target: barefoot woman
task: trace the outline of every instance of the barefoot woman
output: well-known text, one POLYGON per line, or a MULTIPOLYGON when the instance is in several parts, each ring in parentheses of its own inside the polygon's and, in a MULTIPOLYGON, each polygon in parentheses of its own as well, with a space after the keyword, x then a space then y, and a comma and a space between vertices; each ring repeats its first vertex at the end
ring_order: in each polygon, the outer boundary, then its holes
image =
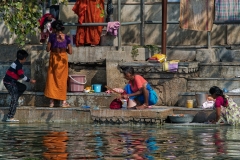
POLYGON ((134 73, 134 71, 133 67, 124 67, 120 69, 122 69, 125 79, 130 80, 124 89, 126 93, 122 95, 122 98, 127 99, 128 99, 128 108, 132 108, 143 109, 147 108, 151 105, 153 105, 157 103, 158 99, 158 97, 156 93, 151 87, 147 81, 141 76, 134 73))

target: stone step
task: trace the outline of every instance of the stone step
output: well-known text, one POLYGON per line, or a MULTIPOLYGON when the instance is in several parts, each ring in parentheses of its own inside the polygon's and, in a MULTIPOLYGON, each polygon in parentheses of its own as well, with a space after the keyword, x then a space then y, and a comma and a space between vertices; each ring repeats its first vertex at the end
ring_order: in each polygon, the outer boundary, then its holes
MULTIPOLYGON (((114 98, 116 98, 116 94, 108 94, 104 92, 98 93, 83 93, 79 92, 75 93, 71 92, 72 93, 68 92, 67 95, 67 101, 70 105, 72 107, 80 107, 88 105, 88 106, 93 107, 97 106, 100 108, 105 107, 109 107, 109 105, 114 98)), ((45 97, 43 92, 34 92, 26 91, 19 99, 19 105, 22 106, 29 106, 44 107, 48 107, 49 105, 49 99, 45 97)), ((6 91, 0 91, 0 99, 1 99, 0 103, 0 107, 4 107, 9 106, 10 102, 10 96, 8 92, 6 91)), ((60 106, 60 102, 58 100, 55 104, 56 107, 60 106)))
POLYGON ((235 89, 240 88, 240 78, 188 78, 187 85, 187 92, 208 92, 211 86, 217 86, 223 89, 224 88, 225 88, 229 91, 235 89))
MULTIPOLYGON (((194 106, 192 107, 196 108, 198 107, 195 95, 197 95, 195 94, 200 92, 181 92, 183 93, 179 93, 178 100, 178 106, 182 108, 182 107, 186 108, 186 104, 187 100, 193 100, 194 104, 193 102, 194 106)), ((233 93, 227 92, 229 93, 225 93, 229 96, 239 105, 240 105, 240 93, 233 93)), ((205 92, 203 93, 207 93, 209 92, 205 92)))
POLYGON ((129 62, 119 63, 119 66, 129 66, 133 67, 135 72, 138 73, 164 73, 178 74, 185 73, 190 73, 197 72, 198 70, 198 66, 199 62, 179 62, 178 64, 178 68, 177 72, 167 72, 163 70, 163 63, 150 63, 146 61, 135 61, 133 62, 129 62))
POLYGON ((215 77, 222 78, 233 78, 237 76, 240 76, 240 63, 238 62, 217 62, 213 63, 199 63, 199 77, 202 78, 217 78, 215 77))
MULTIPOLYGON (((22 106, 18 107, 14 118, 19 119, 20 123, 94 123, 94 122, 98 123, 115 124, 115 123, 120 124, 126 124, 124 123, 133 124, 157 124, 162 125, 165 121, 168 122, 168 116, 174 114, 190 114, 194 116, 193 122, 200 123, 205 122, 214 118, 213 110, 204 110, 197 108, 190 109, 186 108, 179 107, 161 106, 155 106, 151 109, 139 110, 128 110, 124 109, 116 110, 112 110, 108 108, 98 109, 100 110, 88 109, 83 109, 78 107, 66 108, 56 108, 42 107, 26 106, 22 106)), ((0 123, 5 123, 6 118, 8 111, 9 107, 0 107, 0 118, 3 120, 0 123)), ((11 122, 6 124, 12 124, 11 122)))

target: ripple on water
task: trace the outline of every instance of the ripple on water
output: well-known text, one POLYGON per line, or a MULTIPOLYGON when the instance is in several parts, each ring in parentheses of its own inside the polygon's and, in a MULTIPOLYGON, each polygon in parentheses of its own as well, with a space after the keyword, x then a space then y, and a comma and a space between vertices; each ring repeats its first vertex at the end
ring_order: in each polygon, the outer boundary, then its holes
POLYGON ((118 159, 147 159, 151 160, 156 159, 239 159, 240 141, 239 137, 240 133, 240 129, 234 128, 229 126, 216 128, 216 127, 184 127, 171 128, 148 126, 95 125, 63 124, 19 124, 15 125, 3 124, 1 127, 2 132, 0 134, 0 160, 13 159, 33 160, 52 159, 59 159, 63 160, 68 159, 72 160, 83 159, 107 159, 111 160, 118 159))

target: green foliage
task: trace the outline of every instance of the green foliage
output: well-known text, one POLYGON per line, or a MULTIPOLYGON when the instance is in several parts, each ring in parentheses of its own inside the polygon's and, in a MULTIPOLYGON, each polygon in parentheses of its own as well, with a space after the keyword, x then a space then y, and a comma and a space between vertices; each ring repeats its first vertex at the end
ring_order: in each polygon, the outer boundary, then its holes
MULTIPOLYGON (((42 16, 42 7, 39 2, 39 0, 2 0, 0 3, 0 12, 3 16, 0 16, 0 21, 4 21, 5 24, 9 29, 11 33, 11 37, 15 34, 17 35, 16 42, 18 45, 23 46, 29 41, 27 38, 28 35, 32 35, 36 34, 37 30, 36 30, 39 25, 38 19, 42 16)), ((67 3, 67 0, 60 0, 60 3, 67 3)), ((52 3, 54 3, 58 1, 56 0, 52 3)))
POLYGON ((145 45, 142 47, 147 48, 148 48, 148 50, 152 53, 159 53, 159 51, 160 51, 158 46, 156 45, 145 45))
POLYGON ((133 60, 134 59, 139 55, 138 52, 138 48, 141 48, 142 46, 135 45, 133 46, 132 47, 132 51, 131 52, 133 60))

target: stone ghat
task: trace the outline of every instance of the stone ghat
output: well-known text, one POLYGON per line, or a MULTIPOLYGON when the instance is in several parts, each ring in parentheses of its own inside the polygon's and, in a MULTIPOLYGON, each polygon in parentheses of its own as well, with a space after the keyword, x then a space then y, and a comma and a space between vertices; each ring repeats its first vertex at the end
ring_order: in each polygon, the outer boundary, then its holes
MULTIPOLYGON (((17 108, 17 112, 16 113, 15 118, 20 120, 20 123, 80 123, 78 124, 86 123, 109 124, 120 124, 135 125, 141 124, 146 125, 144 124, 164 125, 166 121, 166 123, 170 122, 168 116, 174 114, 190 114, 194 116, 193 123, 203 123, 207 121, 215 119, 215 114, 213 110, 206 110, 198 108, 191 108, 191 109, 183 107, 154 106, 151 109, 139 110, 124 109, 114 110, 107 108, 93 109, 95 108, 88 109, 84 109, 81 107, 64 108, 58 107, 51 108, 49 107, 22 106, 17 108)), ((2 123, 5 123, 7 112, 8 114, 9 107, 0 107, 0 118, 2 121, 2 123)))
POLYGON ((92 119, 94 122, 108 124, 108 123, 113 124, 127 124, 125 123, 134 124, 150 124, 163 125, 168 116, 173 114, 173 109, 171 108, 154 108, 150 109, 140 110, 124 109, 114 110, 110 109, 90 110, 92 119))

